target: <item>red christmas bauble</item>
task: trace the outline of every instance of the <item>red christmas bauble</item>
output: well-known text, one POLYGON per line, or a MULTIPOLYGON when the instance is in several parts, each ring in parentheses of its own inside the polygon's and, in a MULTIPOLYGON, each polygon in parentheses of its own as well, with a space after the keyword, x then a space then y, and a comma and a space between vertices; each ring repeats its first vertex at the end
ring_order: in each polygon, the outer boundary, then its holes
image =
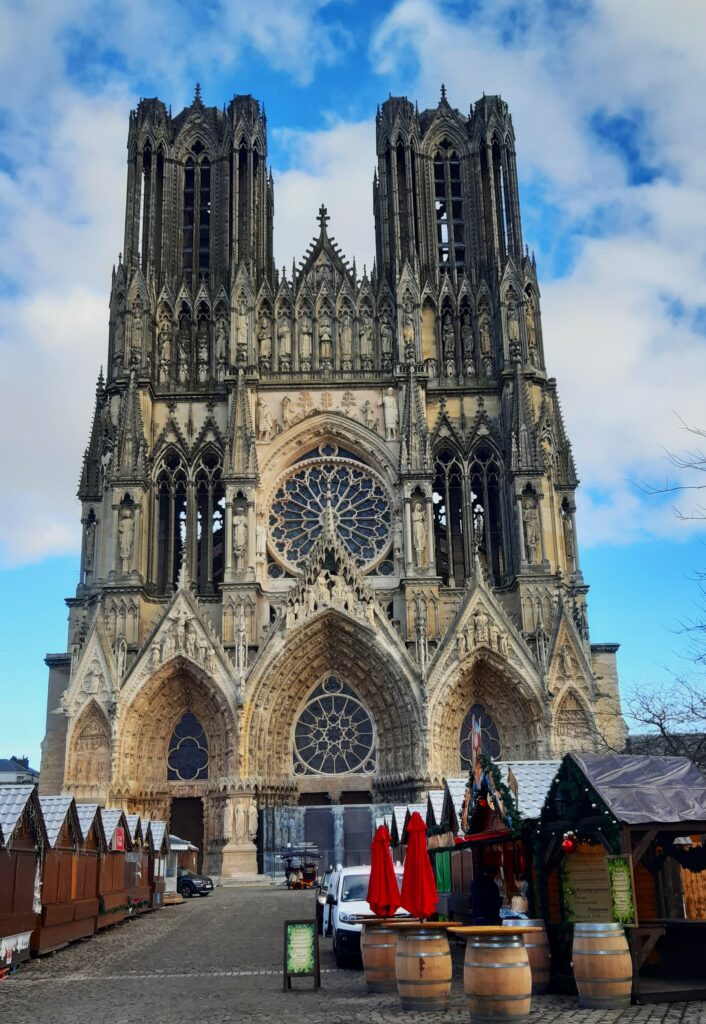
POLYGON ((570 853, 575 852, 577 845, 576 841, 571 838, 567 838, 562 841, 562 848, 565 852, 570 853))
POLYGON ((488 804, 488 802, 485 798, 481 797, 480 797, 478 801, 478 803, 479 807, 483 808, 487 808, 488 804))

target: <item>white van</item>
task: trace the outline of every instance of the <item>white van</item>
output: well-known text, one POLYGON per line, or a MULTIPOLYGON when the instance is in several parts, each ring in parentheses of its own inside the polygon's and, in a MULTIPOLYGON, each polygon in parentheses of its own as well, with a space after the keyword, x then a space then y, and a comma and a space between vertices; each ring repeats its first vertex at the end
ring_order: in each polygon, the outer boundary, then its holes
MULTIPOLYGON (((357 866, 336 869, 331 879, 328 888, 326 912, 324 918, 324 934, 332 934, 335 958, 338 966, 346 966, 351 957, 360 954, 361 925, 358 919, 367 916, 374 916, 366 899, 371 868, 367 866, 357 866)), ((395 872, 400 888, 402 881, 402 868, 396 865, 395 872)), ((396 916, 409 916, 406 911, 399 909, 396 916)))

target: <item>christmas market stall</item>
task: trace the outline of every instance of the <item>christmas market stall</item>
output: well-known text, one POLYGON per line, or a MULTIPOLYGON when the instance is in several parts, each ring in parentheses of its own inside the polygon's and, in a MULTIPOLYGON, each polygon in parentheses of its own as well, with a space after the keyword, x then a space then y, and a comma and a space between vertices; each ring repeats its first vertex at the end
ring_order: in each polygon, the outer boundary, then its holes
POLYGON ((198 854, 198 847, 188 841, 170 833, 168 838, 169 850, 165 880, 165 891, 173 893, 177 892, 177 878, 179 869, 183 868, 195 872, 198 854))
POLYGON ((439 829, 449 839, 434 854, 436 860, 445 848, 450 860, 449 890, 446 896, 446 912, 452 919, 467 923, 473 918, 469 897, 473 880, 480 877, 486 868, 495 870, 505 913, 523 913, 530 917, 536 916, 537 909, 533 891, 532 858, 533 823, 539 818, 546 794, 560 762, 551 760, 494 762, 479 753, 468 776, 446 779, 439 829))
POLYGON ((42 955, 60 948, 71 942, 94 934, 98 903, 91 889, 91 878, 86 879, 84 841, 74 798, 68 795, 40 796, 40 804, 47 834, 47 846, 41 869, 41 911, 38 915, 30 943, 32 954, 42 955), (86 883, 89 888, 86 895, 86 883))
POLYGON ((151 893, 149 881, 149 851, 145 839, 145 832, 149 823, 143 824, 138 814, 128 814, 126 818, 133 848, 125 853, 126 884, 127 890, 127 903, 128 907, 126 916, 131 916, 151 910, 151 893))
POLYGON ((402 841, 407 810, 407 805, 395 805, 393 808, 390 829, 392 845, 392 851, 393 859, 402 861, 404 857, 404 851, 402 841))
POLYGON ((706 998, 706 841, 706 779, 686 757, 567 753, 554 777, 535 835, 540 841, 539 869, 542 874, 543 903, 552 947, 555 984, 571 984, 572 939, 591 928, 624 926, 632 960, 632 995, 637 1002, 706 998))
POLYGON ((10 970, 30 957, 30 939, 36 923, 36 914, 40 909, 39 899, 41 862, 47 846, 47 836, 36 788, 30 784, 0 786, 0 980, 10 970))
POLYGON ((101 809, 100 814, 106 842, 105 852, 99 859, 99 914, 97 920, 97 931, 115 924, 124 919, 128 906, 125 855, 132 850, 132 842, 128 825, 124 812, 116 809, 101 809))
POLYGON ((152 909, 159 909, 163 907, 163 895, 165 891, 167 865, 169 854, 169 838, 166 821, 153 819, 149 823, 146 840, 149 854, 149 861, 148 878, 150 889, 150 901, 152 909))
POLYGON ((76 809, 84 840, 82 849, 83 855, 78 865, 79 871, 77 883, 83 894, 84 900, 91 901, 91 910, 96 930, 100 906, 99 878, 101 858, 105 855, 107 846, 99 807, 98 803, 76 804, 76 809))

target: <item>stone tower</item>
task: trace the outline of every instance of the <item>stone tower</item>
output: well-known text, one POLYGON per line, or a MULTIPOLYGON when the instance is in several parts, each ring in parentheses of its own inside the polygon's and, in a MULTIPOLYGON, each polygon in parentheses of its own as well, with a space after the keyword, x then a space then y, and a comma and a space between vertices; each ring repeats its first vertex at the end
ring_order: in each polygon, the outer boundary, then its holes
POLYGON ((79 585, 69 604, 68 651, 47 657, 50 674, 41 784, 151 815, 196 815, 211 871, 253 869, 255 845, 277 840, 265 827, 264 812, 300 802, 410 799, 426 787, 467 768, 472 720, 480 721, 485 748, 497 758, 536 758, 623 740, 613 644, 591 644, 575 517, 576 472, 553 378, 546 371, 536 265, 523 246, 513 128, 505 102, 485 96, 466 115, 451 107, 443 89, 438 108, 420 112, 405 98, 390 97, 377 113, 377 165, 374 182, 377 263, 361 276, 336 245, 324 206, 310 247, 289 275, 274 268, 272 238, 274 202, 263 109, 251 96, 236 96, 224 110, 204 107, 198 88, 192 105, 173 118, 160 100, 143 100, 130 116, 124 256, 112 274, 107 375, 98 378, 94 416, 79 485, 83 536, 79 585))

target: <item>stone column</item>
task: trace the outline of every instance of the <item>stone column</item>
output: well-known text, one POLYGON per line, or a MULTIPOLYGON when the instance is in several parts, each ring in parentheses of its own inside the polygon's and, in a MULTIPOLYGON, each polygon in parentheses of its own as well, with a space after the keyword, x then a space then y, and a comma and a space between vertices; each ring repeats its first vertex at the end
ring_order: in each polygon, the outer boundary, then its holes
POLYGON ((405 570, 406 575, 411 575, 414 570, 414 564, 412 550, 411 517, 411 497, 404 497, 404 548, 405 570))
POLYGON ((247 573, 251 578, 255 578, 256 550, 256 526, 255 505, 254 500, 251 496, 247 502, 248 533, 247 542, 247 573))
POLYGON ((525 546, 524 529, 524 523, 522 507, 522 495, 520 494, 515 495, 517 515, 518 525, 518 532, 520 556, 520 560, 521 564, 526 564, 527 559, 525 546))
POLYGON ((232 538, 233 512, 233 503, 231 498, 226 501, 225 518, 225 574, 226 579, 230 579, 232 571, 233 541, 232 538))
POLYGON ((431 496, 427 496, 425 503, 427 516, 427 571, 431 574, 435 574, 435 550, 434 537, 432 500, 431 496))
POLYGON ((345 806, 336 804, 332 806, 333 828, 334 866, 343 862, 345 851, 345 844, 344 819, 345 806))

